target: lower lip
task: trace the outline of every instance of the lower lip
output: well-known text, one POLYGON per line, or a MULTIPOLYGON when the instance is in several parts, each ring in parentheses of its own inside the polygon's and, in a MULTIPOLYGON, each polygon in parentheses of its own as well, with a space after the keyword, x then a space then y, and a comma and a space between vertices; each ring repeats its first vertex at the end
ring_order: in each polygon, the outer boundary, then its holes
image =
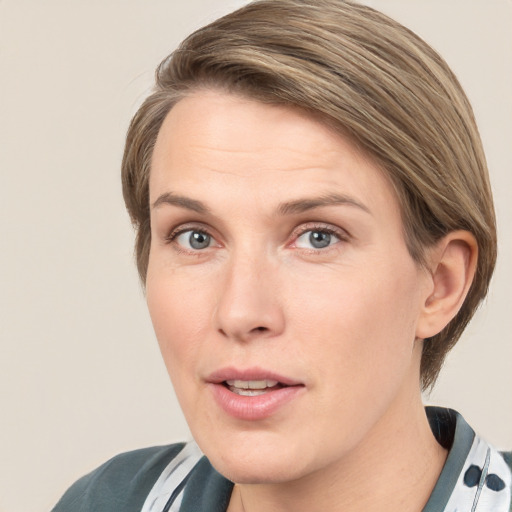
POLYGON ((299 394, 305 390, 304 386, 291 386, 273 390, 257 396, 247 396, 239 395, 231 391, 222 384, 218 384, 210 383, 209 386, 213 393, 215 400, 224 412, 237 419, 251 421, 263 420, 271 416, 295 398, 299 394))

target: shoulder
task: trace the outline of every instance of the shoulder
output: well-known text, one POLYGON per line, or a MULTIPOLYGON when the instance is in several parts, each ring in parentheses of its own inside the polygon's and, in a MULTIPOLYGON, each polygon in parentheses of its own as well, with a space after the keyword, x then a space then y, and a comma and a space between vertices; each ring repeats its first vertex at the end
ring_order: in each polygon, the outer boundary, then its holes
POLYGON ((71 486, 51 512, 109 512, 113 510, 123 510, 123 512, 140 511, 148 494, 164 469, 178 454, 184 448, 184 443, 140 449, 117 455, 90 473, 81 478, 71 486))

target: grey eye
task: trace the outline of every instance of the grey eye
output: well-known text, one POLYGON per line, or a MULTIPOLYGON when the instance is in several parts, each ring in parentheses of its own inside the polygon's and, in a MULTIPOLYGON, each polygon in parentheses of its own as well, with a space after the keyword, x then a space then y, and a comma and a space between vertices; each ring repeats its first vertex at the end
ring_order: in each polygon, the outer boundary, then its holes
POLYGON ((309 241, 313 247, 318 248, 323 248, 329 246, 331 242, 331 234, 329 233, 317 231, 311 231, 309 237, 309 241))
POLYGON ((335 235, 325 230, 309 230, 300 235, 297 239, 296 246, 302 248, 307 248, 322 249, 331 245, 339 241, 339 238, 335 235))
POLYGON ((179 234, 176 238, 177 243, 182 246, 188 249, 201 250, 209 247, 212 243, 212 239, 210 235, 204 232, 195 230, 188 230, 179 234))

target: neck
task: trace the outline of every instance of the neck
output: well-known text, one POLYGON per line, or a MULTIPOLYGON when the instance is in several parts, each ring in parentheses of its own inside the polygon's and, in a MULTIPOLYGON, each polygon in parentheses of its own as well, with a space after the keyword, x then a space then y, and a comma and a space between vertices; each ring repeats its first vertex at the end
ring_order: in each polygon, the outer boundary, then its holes
POLYGON ((362 443, 356 447, 341 460, 332 465, 296 481, 280 483, 235 485, 228 512, 260 512, 271 510, 278 512, 318 512, 328 510, 332 512, 361 512, 385 512, 397 510, 415 512, 423 509, 434 487, 448 454, 435 440, 427 420, 418 387, 417 392, 401 399, 382 417, 362 443))

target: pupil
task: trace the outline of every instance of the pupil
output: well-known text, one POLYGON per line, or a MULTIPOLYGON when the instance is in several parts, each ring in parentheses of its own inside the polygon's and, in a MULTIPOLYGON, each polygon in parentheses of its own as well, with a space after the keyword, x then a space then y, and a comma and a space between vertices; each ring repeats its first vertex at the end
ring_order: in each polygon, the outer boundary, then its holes
POLYGON ((204 233, 200 232, 192 232, 190 236, 190 244, 192 248, 197 249, 202 249, 208 247, 210 243, 210 236, 204 233))
POLYGON ((318 231, 313 231, 310 235, 310 242, 313 247, 318 248, 322 248, 326 247, 330 245, 331 237, 329 233, 318 231))

